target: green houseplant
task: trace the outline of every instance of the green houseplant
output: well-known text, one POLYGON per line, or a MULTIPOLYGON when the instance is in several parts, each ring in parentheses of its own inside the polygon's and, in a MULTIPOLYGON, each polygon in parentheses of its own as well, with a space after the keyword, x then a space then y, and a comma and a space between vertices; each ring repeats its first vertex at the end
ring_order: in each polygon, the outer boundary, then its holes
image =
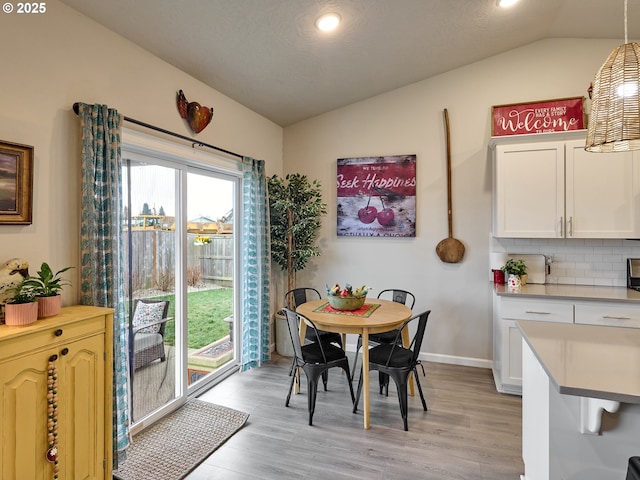
POLYGON ((502 269, 503 272, 508 275, 512 275, 521 276, 527 274, 527 269, 526 265, 524 261, 519 259, 508 259, 502 269))
MULTIPOLYGON (((289 174, 284 178, 273 175, 268 181, 270 220, 271 255, 274 262, 287 272, 287 291, 294 289, 296 281, 296 273, 304 268, 311 257, 321 255, 316 243, 321 224, 321 217, 326 214, 326 204, 322 202, 320 181, 315 180, 310 182, 305 175, 297 174, 289 174)), ((276 338, 276 351, 283 356, 292 356, 293 352, 287 329, 286 318, 282 312, 276 312, 275 316, 276 338)))
POLYGON ((502 268, 502 270, 508 278, 506 280, 507 286, 511 289, 518 289, 521 285, 526 283, 527 268, 525 262, 520 259, 508 259, 505 264, 502 268))
POLYGON ((74 267, 66 267, 54 273, 50 266, 46 262, 42 262, 40 270, 37 272, 37 276, 28 276, 22 283, 34 292, 38 302, 38 317, 41 318, 57 315, 60 311, 61 307, 61 293, 64 287, 71 283, 60 275, 74 267))
POLYGON ((14 294, 5 304, 5 323, 9 326, 25 326, 34 323, 38 317, 38 305, 36 301, 36 295, 34 290, 26 284, 26 279, 13 289, 14 294))
POLYGON ((321 225, 321 217, 326 214, 326 204, 322 202, 321 185, 317 180, 309 181, 305 175, 297 174, 288 174, 284 179, 275 175, 268 180, 269 203, 271 231, 271 254, 274 262, 287 272, 287 292, 295 287, 295 277, 297 272, 305 268, 310 258, 321 255, 316 243, 321 225))

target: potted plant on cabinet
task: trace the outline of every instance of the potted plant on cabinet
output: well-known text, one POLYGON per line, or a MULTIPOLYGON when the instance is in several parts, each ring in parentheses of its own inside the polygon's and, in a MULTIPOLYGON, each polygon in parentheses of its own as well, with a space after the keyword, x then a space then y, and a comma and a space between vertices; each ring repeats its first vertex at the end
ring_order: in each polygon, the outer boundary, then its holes
POLYGON ((5 303, 5 316, 4 320, 6 325, 11 326, 25 326, 36 322, 38 315, 38 306, 34 290, 26 284, 26 279, 13 289, 14 293, 13 297, 5 303))
MULTIPOLYGON (((310 258, 321 255, 316 243, 321 225, 321 217, 327 213, 326 204, 322 202, 321 185, 317 180, 309 181, 305 175, 299 174, 288 174, 284 178, 274 175, 268 181, 270 220, 271 255, 274 262, 280 266, 282 270, 287 272, 287 291, 294 289, 296 285, 296 272, 305 268, 310 258)), ((286 318, 278 312, 276 316, 276 350, 281 354, 292 354, 286 350, 291 348, 286 325, 286 318)))
POLYGON ((519 259, 508 259, 505 264, 502 268, 502 270, 507 278, 507 282, 508 288, 513 289, 518 289, 523 283, 521 278, 527 274, 527 269, 526 265, 524 261, 519 259))
POLYGON ((43 262, 40 269, 37 273, 37 276, 28 276, 22 283, 34 291, 38 304, 38 318, 43 318, 57 315, 61 309, 61 292, 64 286, 70 285, 69 281, 61 277, 61 274, 74 267, 66 267, 54 273, 47 263, 43 262))

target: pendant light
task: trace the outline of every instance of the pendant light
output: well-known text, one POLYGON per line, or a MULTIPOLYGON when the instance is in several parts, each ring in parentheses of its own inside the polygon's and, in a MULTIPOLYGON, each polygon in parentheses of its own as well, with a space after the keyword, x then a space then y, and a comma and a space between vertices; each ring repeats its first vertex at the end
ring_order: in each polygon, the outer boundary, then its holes
POLYGON ((627 36, 627 0, 624 0, 624 9, 625 44, 617 47, 609 56, 597 73, 593 85, 591 113, 589 119, 585 150, 592 152, 607 152, 636 150, 640 149, 640 63, 640 43, 628 43, 627 36))

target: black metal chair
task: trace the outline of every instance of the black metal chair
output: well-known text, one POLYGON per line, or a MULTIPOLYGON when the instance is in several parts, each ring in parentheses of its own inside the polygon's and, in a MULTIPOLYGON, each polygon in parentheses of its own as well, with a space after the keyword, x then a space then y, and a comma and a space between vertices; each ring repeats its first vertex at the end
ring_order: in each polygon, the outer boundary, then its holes
MULTIPOLYGON (((315 288, 305 287, 291 289, 285 295, 285 303, 289 309, 294 310, 301 304, 310 300, 321 299, 321 294, 315 288)), ((334 343, 343 348, 342 339, 341 334, 337 333, 327 332, 322 330, 318 330, 320 341, 334 343)), ((307 330, 305 339, 310 342, 315 342, 317 339, 314 332, 307 330)))
MULTIPOLYGON (((311 300, 321 299, 321 294, 315 288, 307 287, 300 287, 288 291, 285 295, 285 304, 289 309, 294 310, 301 304, 311 300)), ((337 333, 328 332, 321 330, 317 330, 320 341, 327 343, 334 343, 341 348, 343 348, 342 336, 337 333)), ((318 341, 317 337, 311 329, 307 329, 305 337, 305 343, 310 343, 318 341)), ((326 370, 322 377, 325 391, 327 387, 328 377, 326 370)), ((295 359, 293 359, 290 374, 292 374, 295 368, 295 359)))
MULTIPOLYGON (((409 375, 413 372, 416 383, 422 403, 424 411, 428 411, 417 372, 417 366, 422 364, 418 358, 423 339, 430 310, 417 315, 406 321, 396 334, 395 342, 381 344, 370 349, 369 354, 369 370, 377 370, 381 375, 381 380, 385 377, 387 384, 389 377, 393 378, 397 388, 401 414, 403 419, 404 431, 408 431, 408 422, 407 418, 408 408, 408 397, 407 388, 409 375), (418 322, 417 330, 408 349, 401 346, 401 329, 408 326, 413 320, 418 322)), ((363 380, 361 372, 359 380, 353 412, 357 411, 358 404, 361 393, 363 380)), ((380 394, 384 385, 380 384, 380 394)))
MULTIPOLYGON (((377 297, 378 299, 388 297, 395 302, 404 304, 411 309, 413 309, 415 302, 415 297, 411 292, 400 289, 385 289, 380 292, 377 297)), ((369 346, 374 346, 385 343, 395 342, 397 330, 392 330, 392 331, 377 333, 369 335, 369 346)), ((352 373, 352 378, 355 377, 355 373, 357 364, 358 354, 362 346, 362 337, 360 334, 358 337, 352 373)), ((400 338, 400 345, 402 344, 401 337, 400 338)))
MULTIPOLYGON (((318 379, 331 368, 338 367, 342 368, 347 376, 352 402, 356 402, 351 380, 348 359, 343 349, 330 343, 321 342, 319 332, 311 320, 287 308, 282 309, 286 315, 288 328, 294 349, 294 370, 299 368, 303 370, 307 379, 308 395, 309 425, 312 425, 313 416, 315 409, 318 379), (316 341, 304 345, 300 345, 299 334, 299 321, 306 321, 308 330, 316 337, 316 341)), ((288 408, 290 401, 291 395, 296 378, 293 374, 285 404, 288 408)))

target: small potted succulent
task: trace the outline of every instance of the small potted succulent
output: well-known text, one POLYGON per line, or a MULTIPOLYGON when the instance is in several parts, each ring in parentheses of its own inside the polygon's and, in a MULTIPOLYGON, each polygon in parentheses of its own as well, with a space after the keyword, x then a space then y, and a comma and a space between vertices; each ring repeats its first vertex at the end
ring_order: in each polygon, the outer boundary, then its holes
POLYGON ((526 265, 524 261, 519 259, 508 259, 502 269, 507 277, 507 284, 510 289, 514 289, 519 288, 522 284, 526 283, 526 277, 524 283, 522 277, 525 277, 527 273, 527 269, 526 265))
POLYGON ((57 315, 61 309, 61 292, 64 286, 70 285, 69 281, 61 277, 61 274, 74 267, 66 267, 54 273, 47 263, 43 262, 40 269, 37 273, 37 276, 28 276, 23 282, 24 285, 33 290, 37 299, 38 305, 38 318, 43 318, 57 315))
POLYGON ((36 322, 38 315, 38 305, 36 299, 36 295, 33 289, 26 285, 26 279, 13 289, 14 295, 5 304, 5 316, 4 320, 6 325, 11 326, 25 326, 36 322))

